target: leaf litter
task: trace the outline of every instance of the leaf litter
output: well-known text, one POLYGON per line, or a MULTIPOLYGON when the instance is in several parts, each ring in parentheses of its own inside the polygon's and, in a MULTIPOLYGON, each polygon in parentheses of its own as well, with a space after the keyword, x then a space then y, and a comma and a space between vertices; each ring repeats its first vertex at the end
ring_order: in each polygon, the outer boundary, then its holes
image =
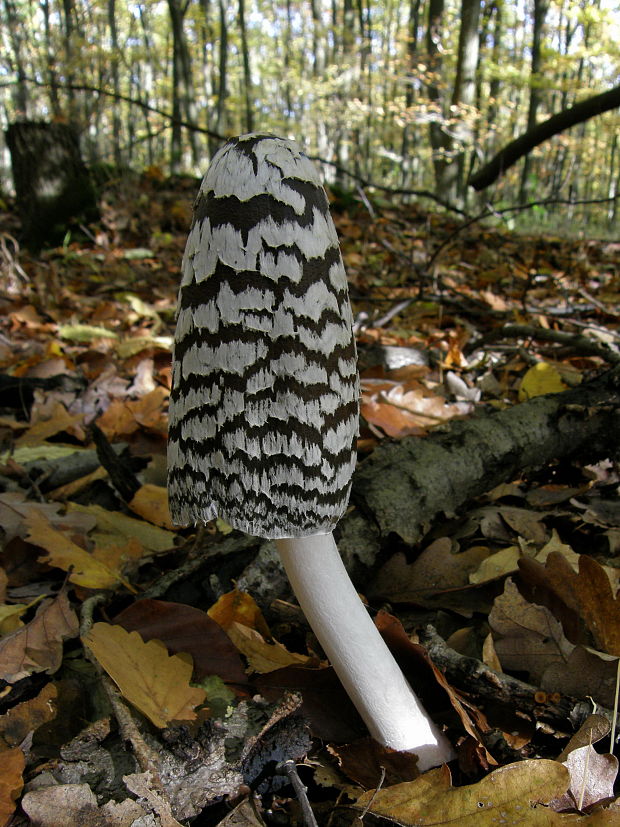
MULTIPOLYGON (((272 553, 219 523, 196 532, 173 528, 165 492, 165 447, 175 295, 195 182, 147 175, 108 197, 103 225, 92 228, 97 244, 76 242, 18 262, 28 278, 21 296, 7 290, 2 302, 0 353, 0 523, 4 537, 0 579, 0 825, 161 825, 295 822, 299 802, 278 764, 296 761, 319 822, 349 825, 363 811, 395 824, 620 822, 616 759, 609 751, 620 651, 620 518, 617 455, 548 463, 479 496, 457 514, 435 520, 421 543, 409 546, 395 534, 381 539, 375 565, 360 567, 356 581, 372 603, 382 633, 459 753, 459 763, 418 775, 415 756, 395 753, 371 741, 286 589, 272 553), (236 588, 236 582, 260 583, 255 595, 236 588)), ((454 235, 454 222, 416 207, 378 207, 377 221, 354 199, 336 218, 354 296, 362 383, 360 457, 369 456, 385 439, 426 438, 455 421, 503 410, 578 386, 617 361, 618 312, 611 244, 553 239, 553 266, 547 264, 548 239, 511 236, 473 225, 454 235), (555 284, 560 277, 568 303, 560 315, 555 284), (436 251, 432 279, 424 267, 436 251)))

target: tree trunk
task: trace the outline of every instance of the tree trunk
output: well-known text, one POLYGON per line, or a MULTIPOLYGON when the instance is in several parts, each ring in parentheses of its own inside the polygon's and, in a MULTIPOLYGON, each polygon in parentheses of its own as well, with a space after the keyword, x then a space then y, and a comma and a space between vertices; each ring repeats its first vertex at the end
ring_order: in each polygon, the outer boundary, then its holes
MULTIPOLYGON (((108 24, 110 31, 111 46, 112 50, 111 59, 111 68, 113 89, 116 96, 120 94, 119 61, 120 50, 119 52, 118 32, 116 24, 116 0, 108 0, 108 24)), ((112 124, 114 162, 119 169, 122 163, 121 148, 121 121, 119 113, 120 102, 118 100, 113 103, 112 124)))
POLYGON ((8 38, 11 45, 12 57, 9 61, 10 66, 17 76, 17 83, 15 88, 14 103, 17 116, 24 119, 28 113, 28 91, 26 81, 26 74, 25 59, 23 51, 24 27, 13 0, 4 0, 8 38))
POLYGON ((59 243, 65 234, 67 221, 84 213, 90 217, 96 213, 96 205, 93 187, 87 170, 82 160, 76 131, 69 125, 61 123, 29 122, 20 122, 10 125, 5 134, 7 145, 10 151, 18 208, 22 221, 23 234, 28 247, 37 250, 46 242, 59 243))
POLYGON ((245 130, 249 133, 254 131, 254 122, 252 100, 252 82, 245 16, 245 0, 238 0, 239 24, 241 39, 243 68, 244 84, 245 118, 245 130))
POLYGON ((460 206, 464 206, 466 197, 465 164, 468 152, 473 140, 473 122, 476 97, 476 79, 479 51, 479 36, 478 32, 481 6, 480 0, 462 0, 461 11, 461 25, 459 34, 457 71, 452 99, 452 109, 457 112, 457 121, 453 131, 455 147, 454 156, 446 172, 450 171, 445 182, 447 187, 446 196, 448 200, 460 206))
MULTIPOLYGON (((527 125, 527 132, 531 131, 536 126, 538 109, 541 101, 541 94, 542 44, 545 20, 549 7, 549 0, 534 0, 534 26, 533 30, 530 87, 530 95, 527 125)), ((527 202, 529 196, 531 167, 530 156, 526 155, 522 171, 520 190, 520 203, 523 204, 527 202)))
MULTIPOLYGON (((173 93, 172 110, 173 118, 170 160, 171 172, 176 175, 181 171, 183 156, 182 133, 182 122, 195 123, 192 100, 194 93, 192 79, 191 64, 184 27, 184 19, 188 8, 189 0, 168 0, 168 7, 172 27, 173 47, 173 93)), ((192 152, 192 159, 194 163, 198 163, 198 150, 195 131, 189 130, 189 141, 192 152)))

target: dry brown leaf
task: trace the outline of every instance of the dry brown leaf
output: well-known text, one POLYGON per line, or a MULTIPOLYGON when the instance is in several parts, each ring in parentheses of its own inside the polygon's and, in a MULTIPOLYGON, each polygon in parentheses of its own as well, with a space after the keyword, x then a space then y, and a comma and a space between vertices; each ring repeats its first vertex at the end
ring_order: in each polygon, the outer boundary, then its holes
POLYGON ((529 671, 533 682, 539 684, 543 674, 547 667, 559 661, 565 663, 574 647, 564 636, 561 625, 546 607, 530 603, 521 595, 513 581, 509 578, 505 584, 504 593, 497 598, 489 617, 489 624, 494 633, 496 652, 504 668, 529 671))
POLYGON ((173 529, 174 527, 169 511, 167 489, 164 487, 151 484, 145 484, 140 487, 133 498, 128 504, 129 508, 135 513, 152 523, 166 529, 173 529))
POLYGON ((22 775, 25 767, 25 756, 21 749, 15 748, 1 752, 0 757, 2 768, 0 775, 0 825, 6 825, 15 810, 17 800, 23 787, 23 779, 22 775))
POLYGON ((192 720, 196 718, 195 708, 204 702, 205 690, 190 686, 193 665, 178 654, 170 656, 162 643, 155 640, 145 643, 137 632, 127 632, 123 627, 104 623, 96 623, 83 639, 98 661, 118 686, 122 695, 135 706, 158 727, 162 728, 176 720, 192 720))
POLYGON ((569 810, 576 809, 583 811, 597 804, 610 800, 614 798, 614 785, 618 771, 618 759, 612 754, 599 754, 590 744, 572 750, 563 762, 570 774, 570 783, 568 791, 562 796, 550 803, 554 810, 569 810))
POLYGON ((64 640, 77 636, 79 629, 78 618, 70 606, 65 590, 54 600, 49 599, 44 601, 39 608, 35 617, 25 626, 0 640, 0 678, 10 683, 14 683, 33 673, 44 671, 52 675, 62 664, 62 644, 64 640))
POLYGON ((454 553, 452 541, 448 538, 440 538, 423 550, 413 563, 408 564, 404 554, 398 552, 381 568, 372 586, 371 593, 394 602, 417 602, 426 597, 448 589, 456 588, 468 585, 470 573, 478 567, 482 561, 488 557, 489 551, 486 547, 476 546, 461 552, 454 553))
POLYGON ((123 437, 128 437, 141 428, 145 429, 161 436, 165 436, 167 429, 167 419, 164 413, 164 408, 169 392, 162 387, 158 386, 154 390, 137 400, 124 400, 114 399, 102 416, 98 418, 97 424, 106 435, 111 442, 123 437))
POLYGON ((62 432, 75 433, 79 438, 84 439, 83 422, 84 414, 70 415, 61 402, 56 402, 50 416, 35 423, 23 434, 16 441, 16 445, 20 447, 31 445, 41 444, 50 437, 62 432))
POLYGON ((46 550, 48 554, 46 562, 70 573, 69 580, 77 585, 94 589, 111 589, 121 583, 135 594, 135 589, 124 579, 119 571, 112 569, 79 546, 63 533, 54 529, 44 515, 36 509, 31 509, 25 522, 28 527, 27 539, 32 543, 46 550))
POLYGON ((253 670, 261 674, 265 674, 290 665, 311 665, 316 666, 316 660, 308 656, 289 652, 284 645, 278 642, 268 643, 257 630, 233 621, 225 630, 227 634, 235 646, 247 659, 253 670))
POLYGON ((108 827, 127 827, 148 816, 137 802, 129 798, 122 802, 109 801, 99 809, 97 798, 88 784, 63 784, 30 791, 22 798, 22 807, 33 823, 40 827, 98 827, 104 824, 108 827))
POLYGON ((528 826, 562 823, 566 820, 575 820, 571 815, 567 818, 534 806, 539 803, 546 803, 560 796, 567 790, 570 779, 568 770, 560 763, 539 758, 510 764, 495 770, 478 783, 460 787, 452 787, 450 771, 446 765, 422 775, 419 779, 385 789, 367 791, 358 800, 355 807, 363 809, 368 806, 371 813, 393 819, 406 827, 457 824, 461 827, 481 827, 499 824, 521 824, 528 826))
POLYGON ((591 745, 596 743, 607 737, 611 729, 611 722, 604 716, 593 712, 584 722, 576 733, 571 737, 569 742, 556 760, 564 762, 571 752, 583 746, 591 745))
POLYGON ((12 708, 5 714, 0 717, 0 750, 7 749, 20 745, 25 739, 43 724, 55 718, 56 714, 56 707, 57 689, 53 683, 49 683, 41 691, 37 697, 18 704, 12 708))
POLYGON ((549 692, 557 692, 578 698, 585 698, 589 696, 598 703, 609 708, 613 708, 615 699, 615 688, 617 672, 617 658, 603 655, 592 650, 587 650, 581 646, 576 646, 566 661, 559 661, 547 667, 542 677, 540 684, 541 688, 549 692))
POLYGON ((609 654, 620 656, 620 601, 615 597, 609 577, 603 567, 595 560, 587 555, 579 555, 579 573, 574 571, 569 561, 560 552, 550 552, 544 566, 534 560, 523 558, 519 564, 525 583, 536 588, 537 599, 551 604, 555 612, 560 610, 562 604, 566 609, 561 616, 567 636, 575 642, 579 642, 577 625, 580 618, 592 636, 596 648, 609 654))
POLYGON ((123 776, 123 780, 127 788, 141 799, 146 801, 148 805, 158 815, 160 827, 184 827, 173 816, 170 803, 162 792, 157 786, 152 777, 151 773, 147 771, 143 773, 137 773, 123 776))

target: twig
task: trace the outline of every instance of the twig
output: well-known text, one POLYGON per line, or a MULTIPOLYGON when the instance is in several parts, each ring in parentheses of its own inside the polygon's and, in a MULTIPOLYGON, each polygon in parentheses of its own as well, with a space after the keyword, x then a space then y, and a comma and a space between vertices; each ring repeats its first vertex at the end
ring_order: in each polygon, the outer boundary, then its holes
POLYGON ((370 799, 368 803, 358 818, 361 823, 369 811, 377 795, 381 789, 383 785, 385 778, 386 772, 384 767, 382 765, 381 770, 381 774, 379 782, 370 799))
POLYGON ((620 353, 605 345, 594 342, 587 336, 527 325, 513 325, 506 325, 483 338, 486 342, 501 338, 525 338, 555 343, 572 348, 581 354, 597 356, 606 361, 613 364, 620 363, 620 353))
POLYGON ((298 774, 295 762, 291 758, 278 764, 277 771, 287 776, 294 790, 300 805, 302 814, 303 822, 306 827, 318 827, 318 825, 308 799, 307 794, 307 789, 303 784, 298 774))

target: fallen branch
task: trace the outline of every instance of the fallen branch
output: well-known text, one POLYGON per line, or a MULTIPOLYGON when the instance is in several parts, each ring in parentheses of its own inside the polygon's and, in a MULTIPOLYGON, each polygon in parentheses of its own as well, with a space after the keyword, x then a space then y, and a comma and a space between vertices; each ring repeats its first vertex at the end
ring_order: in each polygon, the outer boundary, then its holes
POLYGON ((543 142, 577 124, 620 106, 620 85, 603 93, 589 97, 537 124, 530 130, 509 143, 475 174, 467 182, 478 192, 493 184, 503 173, 521 158, 543 142))
MULTIPOLYGON (((501 484, 557 459, 585 458, 590 462, 617 455, 620 451, 620 367, 615 367, 597 378, 574 389, 538 397, 505 410, 465 421, 456 421, 424 438, 407 437, 399 441, 384 441, 358 468, 353 479, 352 501, 366 521, 382 538, 394 531, 410 544, 416 543, 428 529, 433 519, 443 513, 450 517, 468 501, 501 484)), ((340 523, 354 519, 352 514, 340 523)))
MULTIPOLYGON (((477 659, 460 654, 447 645, 431 624, 419 632, 420 640, 433 662, 445 675, 450 684, 460 690, 472 693, 483 702, 504 705, 527 715, 531 721, 547 724, 555 729, 566 729, 577 730, 593 711, 592 702, 557 693, 553 696, 540 691, 537 687, 506 674, 495 671, 477 659), (540 694, 547 696, 543 704, 540 700, 540 694)), ((609 710, 597 705, 596 712, 612 721, 613 713, 609 710)))

